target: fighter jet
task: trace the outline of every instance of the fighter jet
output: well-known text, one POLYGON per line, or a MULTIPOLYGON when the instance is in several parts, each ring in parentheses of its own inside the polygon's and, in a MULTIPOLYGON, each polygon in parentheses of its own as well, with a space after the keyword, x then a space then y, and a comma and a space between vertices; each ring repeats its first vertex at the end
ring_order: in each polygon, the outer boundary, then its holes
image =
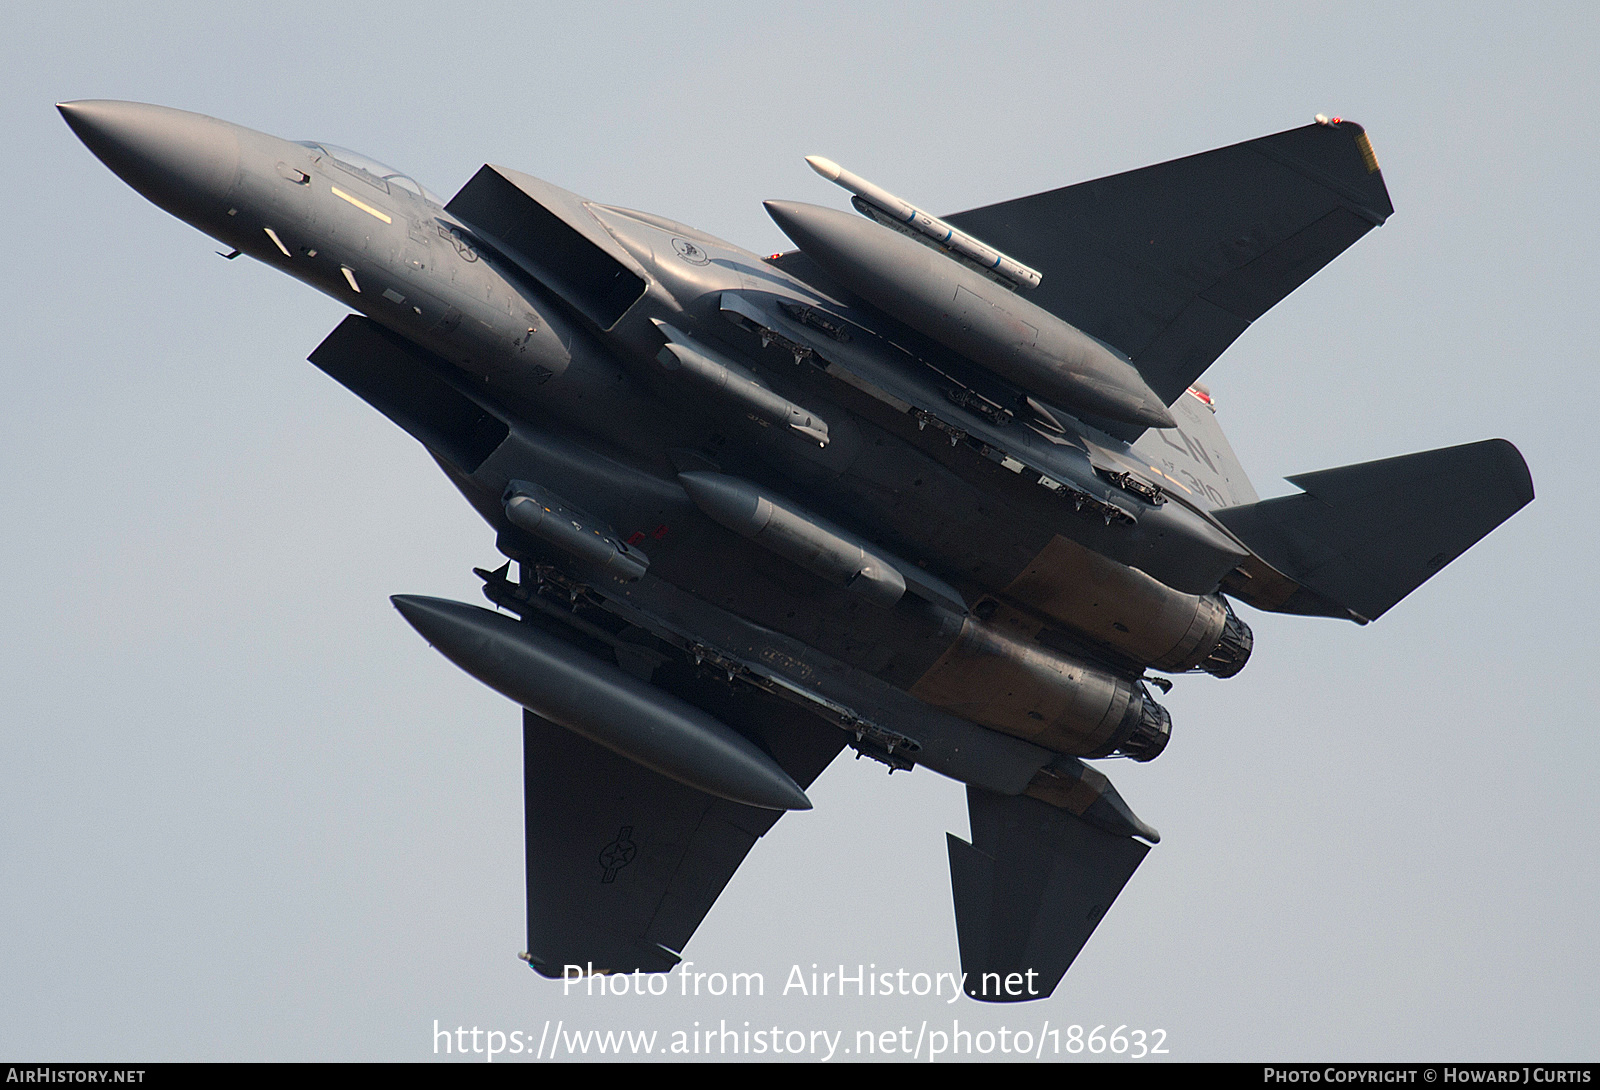
POLYGON ((1202 375, 1252 322, 1393 212, 1381 169, 1364 128, 1338 117, 1151 167, 939 217, 819 156, 807 161, 860 212, 779 200, 765 207, 797 249, 764 257, 658 215, 601 204, 503 166, 486 165, 447 203, 402 172, 330 143, 288 141, 194 113, 125 101, 76 101, 57 107, 84 145, 140 194, 229 247, 306 282, 353 309, 308 358, 420 442, 495 534, 502 565, 478 571, 490 608, 420 596, 396 595, 393 605, 440 653, 523 709, 529 965, 544 976, 669 971, 745 855, 846 747, 898 771, 922 766, 966 784, 972 841, 947 836, 964 990, 975 999, 1012 1002, 1049 996, 1158 837, 1089 760, 1154 760, 1168 743, 1172 719, 1151 693, 1187 671, 1231 679, 1247 664, 1254 637, 1233 607, 1371 622, 1532 499, 1528 467, 1510 442, 1493 440, 1295 476, 1298 494, 1260 501, 1223 435, 1202 375))

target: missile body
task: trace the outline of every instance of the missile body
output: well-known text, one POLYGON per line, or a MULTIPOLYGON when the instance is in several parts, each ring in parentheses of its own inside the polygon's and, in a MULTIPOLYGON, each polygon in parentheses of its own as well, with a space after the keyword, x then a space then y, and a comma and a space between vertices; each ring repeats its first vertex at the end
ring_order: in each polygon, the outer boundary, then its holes
POLYGON ((978 272, 880 224, 831 209, 793 202, 767 201, 764 206, 778 225, 807 255, 863 298, 928 336, 1029 391, 1066 407, 1145 427, 1170 428, 1176 423, 1169 410, 1133 367, 1089 336, 978 272))
POLYGON ((1029 289, 1039 286, 1043 274, 988 246, 966 233, 823 157, 809 155, 805 161, 817 173, 854 194, 872 208, 943 247, 1020 287, 1029 289))
POLYGON ((710 519, 828 580, 840 584, 878 604, 891 607, 905 594, 907 581, 895 565, 858 538, 823 521, 783 499, 764 493, 755 485, 735 477, 707 472, 680 473, 679 480, 692 500, 710 519))
POLYGON ((521 529, 556 547, 590 562, 629 583, 642 577, 648 569, 649 560, 641 551, 630 547, 613 533, 590 518, 567 507, 552 493, 526 481, 513 480, 508 484, 503 500, 508 520, 521 529))
POLYGON ((532 711, 666 777, 712 795, 746 805, 775 810, 811 809, 811 803, 793 779, 770 757, 737 732, 698 709, 540 630, 483 608, 436 598, 397 594, 391 600, 407 621, 448 659, 496 691, 532 711))
POLYGON ((748 370, 704 347, 693 347, 677 342, 668 342, 656 358, 665 370, 682 375, 686 380, 764 421, 788 427, 823 446, 828 443, 828 426, 822 419, 796 405, 769 388, 748 370))

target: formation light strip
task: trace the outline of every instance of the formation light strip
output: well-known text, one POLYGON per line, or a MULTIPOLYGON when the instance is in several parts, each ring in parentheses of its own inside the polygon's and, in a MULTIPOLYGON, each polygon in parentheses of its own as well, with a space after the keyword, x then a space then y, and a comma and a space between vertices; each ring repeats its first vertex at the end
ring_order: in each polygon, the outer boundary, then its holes
POLYGON ((387 224, 392 224, 392 219, 389 215, 336 187, 330 187, 333 194, 387 224))
POLYGON ((291 251, 284 244, 274 230, 270 227, 265 227, 264 230, 267 236, 286 257, 292 257, 291 251))

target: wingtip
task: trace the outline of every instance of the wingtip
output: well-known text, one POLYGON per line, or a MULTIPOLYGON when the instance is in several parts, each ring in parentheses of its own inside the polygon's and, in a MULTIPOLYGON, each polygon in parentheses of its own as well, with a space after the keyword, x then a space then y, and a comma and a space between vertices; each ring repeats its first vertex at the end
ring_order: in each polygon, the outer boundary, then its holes
POLYGON ((1487 444, 1493 445, 1502 453, 1508 474, 1518 483, 1525 496, 1523 501, 1524 505, 1532 501, 1536 496, 1530 469, 1525 458, 1515 444, 1503 437, 1486 441, 1487 444))

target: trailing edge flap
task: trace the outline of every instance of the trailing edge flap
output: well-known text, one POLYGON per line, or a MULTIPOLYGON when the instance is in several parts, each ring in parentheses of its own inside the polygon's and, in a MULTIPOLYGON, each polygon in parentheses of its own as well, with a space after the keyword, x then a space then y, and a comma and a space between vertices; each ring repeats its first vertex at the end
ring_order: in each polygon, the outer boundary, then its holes
POLYGON ((969 786, 967 792, 973 840, 970 844, 950 834, 947 839, 962 969, 966 976, 966 993, 976 1000, 1005 1002, 1049 997, 1150 848, 1139 840, 1109 833, 1065 811, 1026 796, 1006 796, 969 786))
POLYGON ((1369 140, 1361 125, 1345 122, 1310 125, 1160 164, 947 216, 948 222, 1041 271, 1044 280, 1026 298, 1089 334, 1127 353, 1150 387, 1170 406, 1252 322, 1394 211, 1369 140))
MULTIPOLYGON (((666 778, 579 735, 525 711, 524 740, 529 962, 541 974, 557 978, 569 964, 604 972, 665 972, 678 962, 682 950, 754 844, 783 815, 716 798, 666 778)), ((845 745, 848 735, 794 704, 748 686, 733 687, 691 669, 667 666, 657 669, 653 682, 753 739, 800 785, 807 788, 845 745)))
POLYGON ((472 474, 509 434, 509 425, 463 389, 462 374, 420 347, 362 316, 350 315, 308 356, 310 361, 409 433, 438 457, 465 475, 472 474))
MULTIPOLYGON (((1503 439, 1475 443, 1288 477, 1303 493, 1218 510, 1213 513, 1261 560, 1307 589, 1365 620, 1374 620, 1534 498, 1531 476, 1517 448, 1503 439)), ((1288 612, 1321 612, 1297 606, 1295 599, 1276 604, 1255 602, 1246 586, 1235 595, 1262 608, 1288 612)))
POLYGON ((649 287, 647 273, 590 214, 582 198, 545 181, 501 167, 486 164, 445 207, 506 257, 602 329, 610 329, 649 287))

